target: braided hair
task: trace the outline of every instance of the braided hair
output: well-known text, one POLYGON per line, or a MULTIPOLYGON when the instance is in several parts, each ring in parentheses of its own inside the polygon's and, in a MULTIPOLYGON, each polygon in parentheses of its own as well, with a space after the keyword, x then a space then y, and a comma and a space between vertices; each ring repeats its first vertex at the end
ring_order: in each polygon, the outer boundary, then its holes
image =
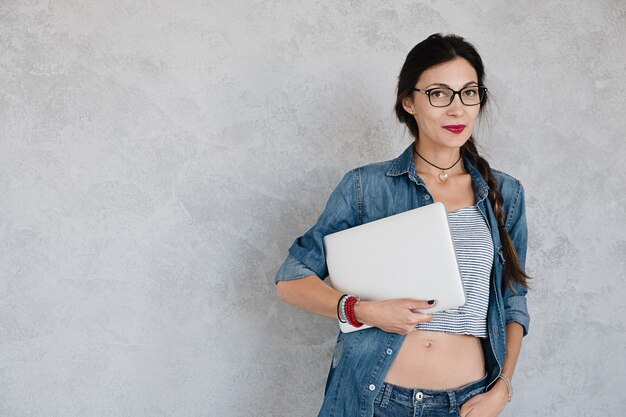
MULTIPOLYGON (((477 73, 477 81, 479 85, 484 85, 484 68, 481 57, 473 45, 460 36, 450 35, 433 34, 423 41, 417 44, 409 53, 398 77, 397 96, 395 107, 396 116, 400 122, 406 125, 415 140, 419 139, 419 129, 415 118, 405 110, 402 104, 402 99, 412 96, 414 87, 423 72, 436 65, 450 61, 457 57, 463 58, 471 64, 477 73)), ((511 238, 504 225, 505 215, 503 208, 504 201, 499 189, 497 178, 493 175, 489 164, 478 152, 473 135, 466 142, 460 150, 477 168, 489 186, 489 198, 499 225, 498 229, 502 243, 505 262, 504 267, 504 282, 505 286, 513 289, 513 283, 516 283, 528 289, 527 281, 529 277, 521 266, 519 257, 511 238)), ((481 113, 487 102, 486 95, 480 109, 481 113)))

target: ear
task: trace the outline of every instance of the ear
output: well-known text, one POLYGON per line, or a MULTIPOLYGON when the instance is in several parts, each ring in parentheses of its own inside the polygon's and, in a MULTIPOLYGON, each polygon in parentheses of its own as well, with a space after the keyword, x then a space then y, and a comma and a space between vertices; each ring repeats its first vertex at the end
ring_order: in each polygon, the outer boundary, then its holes
POLYGON ((405 110, 406 111, 411 114, 415 114, 414 105, 412 98, 413 97, 406 97, 402 99, 402 105, 405 110))

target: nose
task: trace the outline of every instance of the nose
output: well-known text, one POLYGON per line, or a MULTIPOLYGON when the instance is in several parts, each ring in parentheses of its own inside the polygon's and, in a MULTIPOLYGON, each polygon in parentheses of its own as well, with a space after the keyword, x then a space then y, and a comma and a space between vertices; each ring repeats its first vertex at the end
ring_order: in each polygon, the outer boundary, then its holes
POLYGON ((460 96, 459 94, 455 94, 453 97, 452 103, 448 106, 448 114, 453 115, 461 115, 464 111, 464 107, 465 107, 461 101, 460 96))

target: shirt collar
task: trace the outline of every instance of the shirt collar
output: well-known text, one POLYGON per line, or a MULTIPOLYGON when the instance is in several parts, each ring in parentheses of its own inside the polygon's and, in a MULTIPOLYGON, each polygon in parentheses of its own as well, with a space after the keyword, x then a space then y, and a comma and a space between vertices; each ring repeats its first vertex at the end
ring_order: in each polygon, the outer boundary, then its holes
MULTIPOLYGON (((398 176, 406 174, 417 184, 426 185, 417 173, 413 157, 415 141, 399 156, 393 160, 386 174, 388 176, 398 176)), ((489 190, 488 185, 476 167, 471 162, 467 156, 463 154, 463 162, 467 171, 470 173, 476 191, 480 199, 486 197, 489 190)))

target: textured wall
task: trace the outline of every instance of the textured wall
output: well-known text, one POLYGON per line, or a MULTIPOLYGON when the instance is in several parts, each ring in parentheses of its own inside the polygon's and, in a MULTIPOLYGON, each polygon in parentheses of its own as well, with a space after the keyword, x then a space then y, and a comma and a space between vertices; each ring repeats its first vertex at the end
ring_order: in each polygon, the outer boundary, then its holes
POLYGON ((475 43, 484 57, 493 100, 489 119, 477 130, 482 149, 493 165, 519 178, 526 186, 530 239, 527 270, 536 277, 529 298, 532 322, 515 377, 515 397, 503 416, 621 416, 625 405, 626 271, 626 185, 624 131, 626 8, 624 0, 566 1, 335 1, 331 2, 158 0, 2 1, 0 8, 0 416, 312 416, 320 404, 336 328, 334 321, 306 314, 276 300, 273 276, 293 239, 312 225, 342 174, 356 165, 395 157, 410 141, 393 117, 394 81, 407 53, 416 42, 435 32, 457 32, 475 43))

